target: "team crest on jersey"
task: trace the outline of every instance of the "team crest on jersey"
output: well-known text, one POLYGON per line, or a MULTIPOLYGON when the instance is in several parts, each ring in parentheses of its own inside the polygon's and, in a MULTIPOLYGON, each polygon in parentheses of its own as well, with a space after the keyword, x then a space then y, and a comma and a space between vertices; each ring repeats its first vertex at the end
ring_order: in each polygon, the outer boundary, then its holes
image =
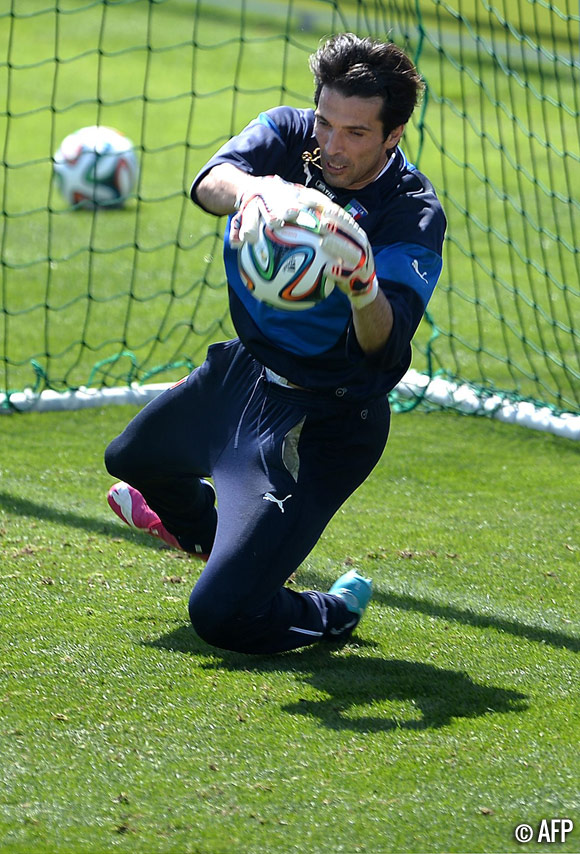
POLYGON ((354 199, 345 206, 345 211, 349 213, 356 221, 367 215, 368 211, 355 199, 354 199))

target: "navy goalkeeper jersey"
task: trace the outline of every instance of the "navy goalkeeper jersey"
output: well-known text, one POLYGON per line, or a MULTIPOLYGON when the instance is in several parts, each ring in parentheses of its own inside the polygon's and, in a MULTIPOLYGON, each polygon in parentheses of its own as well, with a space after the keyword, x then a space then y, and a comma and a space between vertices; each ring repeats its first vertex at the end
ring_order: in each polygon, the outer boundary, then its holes
POLYGON ((314 110, 279 106, 261 114, 238 135, 232 138, 212 157, 195 178, 190 193, 197 204, 196 185, 216 164, 229 163, 256 176, 277 175, 284 179, 318 189, 348 211, 368 235, 373 251, 379 284, 393 308, 394 326, 384 349, 369 356, 362 351, 355 337, 349 298, 336 287, 326 299, 306 311, 284 311, 257 301, 249 292, 238 271, 237 251, 228 246, 229 222, 223 249, 232 320, 240 340, 259 362, 299 386, 329 392, 345 399, 362 400, 386 394, 398 383, 410 365, 412 339, 441 272, 445 216, 430 181, 409 162, 398 147, 386 170, 375 180, 360 190, 338 189, 324 182, 319 164, 319 151, 314 132, 314 110))

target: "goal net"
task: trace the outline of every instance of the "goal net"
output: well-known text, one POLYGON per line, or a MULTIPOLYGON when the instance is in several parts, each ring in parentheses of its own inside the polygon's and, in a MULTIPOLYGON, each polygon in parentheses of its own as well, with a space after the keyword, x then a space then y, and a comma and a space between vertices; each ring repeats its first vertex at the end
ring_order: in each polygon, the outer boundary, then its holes
POLYGON ((426 96, 403 137, 404 152, 435 184, 449 219, 442 277, 415 341, 413 366, 391 398, 395 408, 446 407, 512 420, 580 438, 579 18, 578 0, 448 0, 113 0, 0 0, 0 121, 3 143, 1 171, 0 410, 62 408, 117 402, 143 402, 202 362, 209 343, 232 336, 220 250, 224 221, 200 212, 188 199, 190 180, 221 143, 264 109, 281 103, 310 106, 313 86, 307 58, 325 36, 342 30, 391 39, 410 53, 427 83, 426 96), (134 142, 140 165, 138 184, 123 209, 71 210, 53 179, 53 155, 66 135, 90 124, 118 128, 134 142))

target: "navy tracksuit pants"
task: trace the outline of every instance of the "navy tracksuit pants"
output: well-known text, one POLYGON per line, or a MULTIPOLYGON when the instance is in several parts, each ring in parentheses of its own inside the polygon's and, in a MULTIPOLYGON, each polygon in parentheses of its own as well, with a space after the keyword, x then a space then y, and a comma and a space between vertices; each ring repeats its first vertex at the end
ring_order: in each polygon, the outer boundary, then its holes
POLYGON ((106 450, 106 464, 110 473, 136 487, 187 551, 212 552, 190 598, 189 613, 196 632, 213 646, 250 653, 269 653, 293 649, 329 636, 352 618, 339 598, 314 591, 299 593, 283 585, 312 550, 330 519, 376 465, 384 449, 389 429, 389 408, 386 398, 359 405, 270 382, 263 368, 237 340, 210 346, 207 358, 189 377, 148 404, 106 450), (211 490, 199 480, 211 475, 217 492, 217 511, 211 490))

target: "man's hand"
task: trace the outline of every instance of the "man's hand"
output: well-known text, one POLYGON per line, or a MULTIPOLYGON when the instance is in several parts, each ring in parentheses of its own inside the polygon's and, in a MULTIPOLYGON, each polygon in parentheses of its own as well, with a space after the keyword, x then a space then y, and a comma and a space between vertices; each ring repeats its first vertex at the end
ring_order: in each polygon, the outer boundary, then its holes
POLYGON ((365 232, 348 213, 339 207, 337 212, 327 210, 323 215, 322 231, 325 235, 323 243, 325 249, 336 261, 327 274, 349 298, 353 307, 359 309, 371 303, 377 296, 379 289, 372 250, 368 237, 365 232))
POLYGON ((254 180, 242 193, 236 203, 238 211, 233 218, 230 227, 230 244, 236 248, 247 242, 254 243, 258 239, 260 222, 264 221, 269 227, 281 226, 285 223, 295 223, 300 210, 305 207, 321 213, 329 206, 337 208, 326 196, 319 191, 285 181, 277 176, 268 176, 254 180))
POLYGON ((352 309, 353 324, 356 338, 362 350, 370 356, 380 352, 386 346, 394 326, 394 317, 391 304, 378 284, 372 250, 366 233, 346 211, 340 209, 336 216, 332 216, 327 212, 323 225, 325 249, 336 261, 329 269, 327 275, 335 281, 337 287, 348 295, 352 309))

